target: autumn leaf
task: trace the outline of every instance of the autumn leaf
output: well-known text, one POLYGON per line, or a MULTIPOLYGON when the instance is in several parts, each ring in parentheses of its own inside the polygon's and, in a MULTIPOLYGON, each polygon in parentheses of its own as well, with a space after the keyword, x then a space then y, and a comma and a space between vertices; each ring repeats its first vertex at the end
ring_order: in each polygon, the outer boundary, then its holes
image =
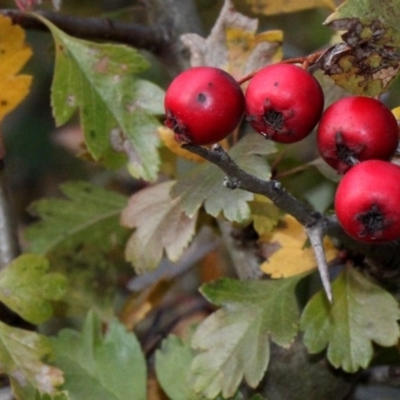
POLYGON ((199 163, 203 163, 205 160, 201 157, 187 150, 183 149, 179 143, 175 140, 174 136, 174 132, 169 128, 160 126, 157 130, 162 141, 165 146, 173 153, 178 156, 187 160, 199 163))
POLYGON ((143 189, 131 197, 127 206, 121 214, 121 222, 123 226, 136 229, 128 241, 126 247, 126 259, 132 263, 137 272, 154 270, 160 262, 164 252, 171 261, 177 261, 191 240, 195 232, 197 213, 188 218, 178 198, 171 198, 169 192, 176 181, 168 181, 143 189))
POLYGON ((32 77, 27 75, 17 75, 32 55, 32 50, 25 42, 25 32, 20 26, 13 23, 10 18, 0 15, 0 121, 2 121, 6 115, 16 108, 29 92, 32 77))
POLYGON ((276 0, 272 1, 268 0, 245 0, 250 5, 253 12, 262 14, 267 15, 272 15, 284 13, 290 13, 302 10, 321 7, 327 8, 333 10, 336 8, 334 0, 276 0))
POLYGON ((48 338, 35 332, 15 328, 0 322, 0 361, 2 368, 2 372, 6 373, 10 378, 13 391, 17 399, 33 399, 35 392, 44 393, 54 393, 57 386, 61 385, 64 381, 62 371, 55 367, 45 364, 41 361, 43 358, 52 354, 52 347, 48 338))
POLYGON ((249 18, 237 12, 232 4, 231 0, 226 0, 217 20, 209 36, 205 39, 196 34, 186 34, 182 36, 182 40, 185 45, 191 52, 191 66, 209 65, 221 68, 227 71, 237 79, 241 78, 242 76, 267 64, 281 60, 282 56, 282 48, 283 32, 275 30, 256 34, 258 26, 258 20, 249 18))
MULTIPOLYGON (((270 234, 264 235, 260 238, 261 245, 265 244, 266 250, 271 249, 271 254, 266 261, 261 264, 262 271, 274 278, 288 277, 312 270, 317 267, 313 249, 307 245, 307 235, 302 225, 295 219, 287 214, 279 226, 270 234)), ((332 242, 328 238, 324 238, 324 243, 326 258, 328 262, 332 260, 337 256, 338 252, 334 247, 332 242)))
POLYGON ((320 291, 310 300, 303 312, 301 319, 301 328, 304 332, 304 342, 310 353, 319 353, 327 347, 327 357, 334 367, 343 369, 351 374, 361 368, 365 368, 369 365, 374 353, 373 343, 387 347, 396 345, 399 339, 400 333, 398 323, 400 312, 397 300, 388 292, 370 281, 353 267, 347 266, 340 274, 332 284, 332 290, 334 301, 332 305, 328 302, 324 293, 320 291))
POLYGON ((400 1, 383 1, 377 2, 373 0, 347 0, 324 22, 329 26, 342 33, 343 42, 330 47, 319 59, 318 64, 322 70, 334 80, 336 84, 355 94, 377 96, 387 91, 398 77, 400 69, 399 64, 400 30, 398 25, 400 1))

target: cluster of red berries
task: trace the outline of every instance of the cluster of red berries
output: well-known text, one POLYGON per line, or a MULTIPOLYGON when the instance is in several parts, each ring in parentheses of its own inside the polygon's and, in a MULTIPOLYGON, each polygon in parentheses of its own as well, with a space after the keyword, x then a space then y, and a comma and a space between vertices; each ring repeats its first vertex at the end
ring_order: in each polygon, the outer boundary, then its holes
POLYGON ((399 138, 399 130, 396 118, 388 108, 378 100, 363 96, 354 96, 342 98, 331 105, 323 112, 324 94, 318 81, 306 70, 293 64, 280 63, 267 66, 258 71, 250 80, 245 95, 236 80, 223 70, 211 67, 196 67, 183 72, 170 85, 165 95, 166 126, 172 129, 178 142, 205 145, 219 142, 232 132, 239 124, 244 114, 253 128, 267 139, 282 143, 295 143, 309 135, 317 124, 317 146, 322 158, 340 174, 344 175, 339 184, 335 198, 335 210, 339 221, 346 232, 355 239, 371 244, 400 238, 400 167, 390 162, 397 149, 399 138))

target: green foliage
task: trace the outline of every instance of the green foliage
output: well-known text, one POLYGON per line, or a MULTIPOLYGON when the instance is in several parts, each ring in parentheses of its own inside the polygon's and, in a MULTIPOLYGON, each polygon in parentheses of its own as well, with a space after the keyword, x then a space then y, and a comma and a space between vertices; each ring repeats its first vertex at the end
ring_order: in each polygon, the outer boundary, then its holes
POLYGON ((48 254, 57 250, 76 249, 83 245, 89 245, 105 252, 109 251, 126 239, 127 231, 119 225, 119 216, 127 201, 125 197, 117 193, 109 191, 86 182, 70 182, 61 185, 60 189, 67 199, 43 199, 32 204, 29 211, 34 215, 41 217, 40 221, 30 226, 26 231, 26 236, 30 243, 30 251, 41 254, 48 254))
POLYGON ((183 341, 177 337, 172 335, 165 339, 162 343, 161 349, 157 350, 156 355, 156 365, 155 363, 157 377, 160 384, 165 392, 171 400, 205 400, 206 398, 201 394, 195 392, 192 386, 192 381, 193 377, 190 369, 191 363, 195 354, 188 341, 183 341))
POLYGON ((270 339, 280 346, 287 347, 291 344, 298 330, 299 313, 294 290, 302 275, 290 278, 270 281, 239 281, 228 279, 223 279, 203 286, 201 291, 206 298, 214 304, 223 307, 210 316, 199 326, 194 335, 192 342, 193 347, 200 352, 194 359, 192 365, 192 372, 194 376, 194 388, 196 392, 202 392, 208 399, 213 399, 221 392, 224 397, 233 396, 243 378, 252 387, 256 387, 265 373, 270 358, 270 339))
MULTIPOLYGON (((233 191, 223 186, 224 174, 217 166, 209 163, 205 163, 194 168, 179 179, 172 189, 171 194, 173 198, 180 198, 183 207, 185 211, 189 216, 193 216, 197 212, 204 202, 204 206, 207 213, 215 217, 221 214, 230 221, 243 222, 250 218, 250 209, 248 202, 254 199, 254 194, 238 189, 233 191)), ((272 142, 266 140, 258 134, 249 134, 239 141, 228 153, 236 163, 245 171, 263 179, 268 179, 270 175, 270 169, 268 164, 262 156, 274 153, 276 151, 275 146, 272 142)))
POLYGON ((120 163, 116 157, 115 151, 126 153, 129 160, 129 169, 135 177, 142 177, 148 180, 156 180, 159 166, 159 159, 157 148, 159 141, 156 130, 159 121, 152 115, 163 113, 163 91, 150 82, 139 79, 134 75, 147 69, 149 65, 145 58, 135 50, 126 46, 111 44, 99 44, 74 38, 64 33, 43 17, 36 15, 50 30, 55 41, 56 53, 55 71, 52 87, 52 103, 54 115, 58 125, 65 124, 79 107, 87 148, 94 159, 111 165, 120 163))
POLYGON ((62 330, 57 337, 52 340, 54 348, 55 365, 64 370, 65 380, 64 388, 68 391, 71 400, 96 400, 100 399, 117 400, 124 400, 132 398, 133 393, 136 400, 146 400, 146 363, 138 341, 132 333, 127 332, 125 328, 116 319, 109 324, 103 336, 102 331, 101 320, 91 311, 87 316, 81 333, 68 329, 62 330))
POLYGON ((131 261, 137 271, 142 272, 155 269, 162 257, 164 249, 170 261, 177 261, 193 236, 195 232, 196 214, 190 218, 184 213, 179 199, 171 199, 169 192, 175 181, 169 181, 145 189, 132 196, 127 207, 124 210, 121 217, 122 224, 128 227, 137 229, 128 241, 126 249, 126 256, 127 260, 131 261))
POLYGON ((399 327, 397 322, 400 317, 400 311, 397 301, 389 293, 366 278, 354 268, 346 267, 333 283, 332 288, 334 303, 329 304, 324 293, 319 292, 308 302, 301 319, 301 328, 304 332, 304 342, 310 353, 319 353, 327 347, 327 357, 334 367, 340 367, 348 372, 355 372, 360 368, 366 368, 373 357, 373 342, 383 346, 392 346, 396 344, 400 335, 399 327))
POLYGON ((17 398, 22 400, 34 398, 35 391, 42 393, 54 391, 54 387, 60 385, 63 380, 61 371, 42 362, 43 357, 51 355, 52 349, 51 344, 48 338, 37 333, 24 330, 12 327, 0 322, 0 362, 2 367, 2 371, 9 376, 14 394, 17 398))
POLYGON ((53 313, 53 309, 50 300, 60 300, 65 294, 67 286, 67 282, 65 277, 58 273, 48 273, 49 263, 47 259, 41 256, 33 254, 24 254, 17 258, 5 268, 0 271, 0 300, 24 319, 34 324, 42 323, 51 317, 53 313))
POLYGON ((42 393, 38 392, 35 393, 35 400, 68 400, 70 399, 67 392, 63 391, 55 394, 42 393))

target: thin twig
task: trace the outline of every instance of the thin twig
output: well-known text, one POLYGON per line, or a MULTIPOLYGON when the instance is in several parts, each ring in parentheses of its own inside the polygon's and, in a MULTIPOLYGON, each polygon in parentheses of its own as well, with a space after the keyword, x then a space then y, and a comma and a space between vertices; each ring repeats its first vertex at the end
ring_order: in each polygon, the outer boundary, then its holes
MULTIPOLYGON (((135 23, 130 23, 104 18, 84 17, 72 16, 50 11, 37 11, 36 14, 40 15, 48 20, 65 32, 79 38, 88 39, 106 40, 130 45, 140 49, 145 49, 157 54, 165 50, 165 48, 170 41, 172 27, 167 23, 148 26, 135 23)), ((25 13, 19 10, 7 9, 2 9, 0 13, 11 18, 14 23, 18 24, 27 29, 47 31, 47 27, 31 13, 25 13)))
POLYGON ((323 238, 326 234, 324 225, 319 223, 311 227, 306 228, 306 231, 315 254, 317 265, 323 286, 328 299, 332 304, 332 292, 329 275, 328 267, 326 259, 325 252, 323 244, 323 238))

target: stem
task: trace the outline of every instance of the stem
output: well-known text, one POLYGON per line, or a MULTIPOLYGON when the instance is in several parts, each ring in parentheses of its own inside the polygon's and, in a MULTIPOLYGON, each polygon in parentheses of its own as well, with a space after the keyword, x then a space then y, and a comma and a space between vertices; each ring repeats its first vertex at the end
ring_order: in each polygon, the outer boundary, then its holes
POLYGON ((11 193, 8 180, 6 174, 4 159, 4 146, 2 142, 2 138, 0 135, 0 213, 0 269, 4 268, 15 258, 20 254, 20 250, 17 232, 17 224, 11 198, 11 193))
POLYGON ((317 265, 323 286, 328 299, 331 304, 332 302, 332 292, 329 275, 327 261, 326 262, 325 252, 323 244, 323 238, 326 234, 324 224, 319 223, 315 225, 306 229, 307 234, 310 240, 315 256, 317 263, 317 265))
MULTIPOLYGON (((280 63, 298 64, 302 64, 303 69, 306 69, 315 64, 323 53, 325 52, 323 51, 318 51, 305 56, 292 58, 280 61, 282 62, 280 63)), ((261 67, 251 72, 238 80, 237 81, 239 85, 240 85, 248 81, 257 73, 264 67, 261 67)))
MULTIPOLYGON (((148 26, 144 25, 113 20, 106 18, 83 17, 71 16, 55 12, 47 11, 38 11, 35 13, 50 21, 60 29, 67 33, 79 38, 88 39, 95 39, 111 41, 130 45, 140 49, 146 49, 156 54, 162 53, 170 40, 172 26, 166 24, 148 26)), ((27 29, 48 31, 47 27, 31 13, 25 13, 19 10, 3 9, 0 13, 12 19, 13 23, 18 24, 27 29)))

